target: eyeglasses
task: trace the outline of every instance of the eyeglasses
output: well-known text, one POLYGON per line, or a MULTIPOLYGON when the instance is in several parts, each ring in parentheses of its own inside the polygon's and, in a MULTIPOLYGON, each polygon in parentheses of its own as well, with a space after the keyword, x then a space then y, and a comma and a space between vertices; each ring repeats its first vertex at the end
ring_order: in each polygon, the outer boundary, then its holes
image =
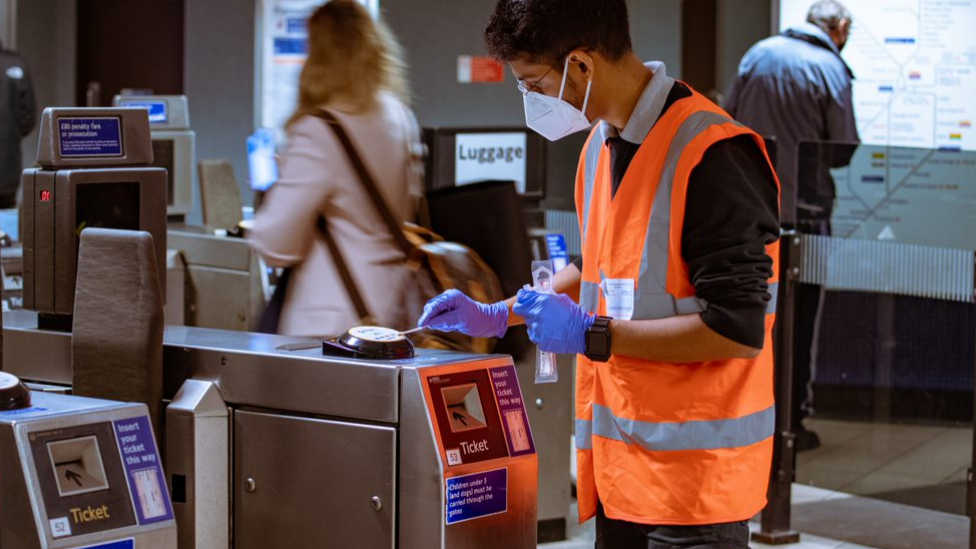
POLYGON ((545 73, 532 84, 528 84, 524 81, 520 80, 517 82, 518 90, 524 95, 532 91, 537 88, 540 82, 555 68, 551 66, 545 73))

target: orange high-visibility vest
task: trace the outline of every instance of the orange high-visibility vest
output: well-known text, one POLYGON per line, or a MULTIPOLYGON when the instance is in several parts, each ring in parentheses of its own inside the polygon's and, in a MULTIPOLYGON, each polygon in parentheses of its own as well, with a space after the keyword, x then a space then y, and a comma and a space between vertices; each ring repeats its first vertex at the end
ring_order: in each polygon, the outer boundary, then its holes
MULTIPOLYGON (((577 367, 576 427, 579 514, 581 523, 594 515, 599 500, 609 518, 647 524, 676 525, 710 524, 746 520, 764 508, 771 464, 775 420, 772 343, 779 250, 777 241, 765 250, 774 262, 769 291, 773 298, 767 309, 764 349, 757 358, 681 364, 659 362, 614 355, 607 363, 594 363, 579 355, 577 367)), ((650 131, 631 162, 620 187, 611 201, 610 151, 596 127, 584 148, 577 174, 576 203, 583 239, 580 305, 589 312, 606 316, 607 306, 600 282, 610 279, 633 279, 635 287, 632 320, 660 319, 703 312, 708 304, 697 297, 680 250, 689 176, 711 144, 742 134, 753 136, 766 155, 762 139, 698 93, 673 103, 650 131)), ((723 204, 715 204, 716 215, 722 215, 723 204)))

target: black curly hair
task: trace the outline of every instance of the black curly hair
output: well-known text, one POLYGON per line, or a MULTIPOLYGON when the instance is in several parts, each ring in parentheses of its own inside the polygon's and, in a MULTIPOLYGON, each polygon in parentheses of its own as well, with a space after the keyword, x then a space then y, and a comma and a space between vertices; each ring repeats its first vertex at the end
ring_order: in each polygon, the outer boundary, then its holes
POLYGON ((499 0, 487 24, 485 31, 485 42, 490 55, 504 61, 519 59, 541 64, 556 64, 573 49, 590 49, 600 53, 611 61, 616 61, 632 50, 627 9, 625 0, 499 0))

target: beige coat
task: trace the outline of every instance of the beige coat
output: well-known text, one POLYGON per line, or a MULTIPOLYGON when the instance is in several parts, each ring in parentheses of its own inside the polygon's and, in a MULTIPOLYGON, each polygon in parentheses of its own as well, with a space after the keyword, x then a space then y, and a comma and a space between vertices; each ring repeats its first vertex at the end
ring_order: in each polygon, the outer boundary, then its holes
MULTIPOLYGON (((396 246, 333 132, 322 119, 307 115, 289 128, 289 143, 280 161, 280 178, 270 191, 257 215, 250 242, 271 266, 295 266, 279 327, 280 334, 311 337, 335 336, 358 324, 359 320, 326 245, 316 228, 316 220, 321 215, 325 217, 363 296, 370 313, 383 325, 404 330, 416 322, 403 309, 403 299, 410 290, 401 252, 396 246)), ((414 218, 414 201, 410 196, 422 193, 419 137, 412 113, 391 94, 381 94, 376 110, 363 114, 345 114, 338 107, 330 109, 342 123, 394 213, 402 220, 414 218)))

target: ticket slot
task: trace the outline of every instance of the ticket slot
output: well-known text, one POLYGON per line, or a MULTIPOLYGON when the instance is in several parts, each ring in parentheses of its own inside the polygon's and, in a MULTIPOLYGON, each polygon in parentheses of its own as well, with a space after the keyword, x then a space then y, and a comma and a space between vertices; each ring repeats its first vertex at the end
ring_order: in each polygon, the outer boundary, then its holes
POLYGON ((54 470, 59 493, 63 497, 109 489, 97 439, 94 435, 75 439, 62 440, 48 443, 47 447, 49 456, 54 470))
POLYGON ((445 387, 440 390, 446 407, 448 420, 450 425, 451 431, 457 433, 477 429, 485 429, 487 425, 480 399, 480 394, 476 384, 472 383, 458 386, 445 387))
POLYGON ((470 371, 436 375, 426 379, 429 385, 431 404, 440 434, 447 465, 453 466, 509 457, 508 448, 491 384, 486 370, 470 371))
POLYGON ((63 531, 51 533, 56 537, 74 536, 111 530, 137 524, 133 506, 112 427, 108 422, 92 424, 29 434, 32 455, 48 520, 52 524, 64 527, 63 531))

